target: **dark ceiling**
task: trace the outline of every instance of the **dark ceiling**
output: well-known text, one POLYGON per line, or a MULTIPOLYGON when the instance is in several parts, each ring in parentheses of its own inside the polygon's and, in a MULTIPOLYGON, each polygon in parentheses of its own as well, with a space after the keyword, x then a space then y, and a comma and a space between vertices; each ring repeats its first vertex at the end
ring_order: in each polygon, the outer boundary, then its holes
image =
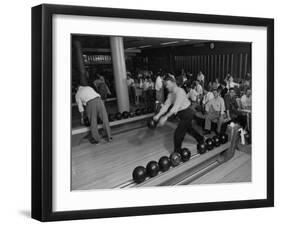
MULTIPOLYGON (((188 45, 200 44, 201 43, 209 42, 210 41, 202 40, 191 40, 181 39, 161 38, 157 38, 137 37, 124 37, 124 48, 126 49, 130 48, 131 49, 144 49, 155 48, 171 46, 188 45)), ((110 45, 109 36, 103 36, 83 35, 72 35, 73 39, 77 39, 81 42, 82 48, 90 48, 109 49, 110 45)))

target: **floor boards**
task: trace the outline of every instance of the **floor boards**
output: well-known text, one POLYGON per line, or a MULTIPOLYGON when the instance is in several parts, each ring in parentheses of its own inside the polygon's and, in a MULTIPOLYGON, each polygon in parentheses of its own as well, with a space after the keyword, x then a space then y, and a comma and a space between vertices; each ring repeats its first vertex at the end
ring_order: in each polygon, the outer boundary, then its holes
MULTIPOLYGON (((130 180, 133 169, 138 165, 146 165, 149 161, 154 160, 158 161, 159 158, 164 155, 170 155, 173 151, 173 129, 168 126, 160 127, 155 130, 146 129, 146 127, 115 135, 113 142, 109 143, 104 142, 98 146, 87 143, 83 143, 80 145, 72 148, 72 189, 88 189, 111 188, 126 181, 130 180)), ((196 151, 196 142, 193 138, 186 136, 183 146, 191 149, 194 154, 196 151)))
POLYGON ((244 182, 250 182, 251 180, 251 155, 238 151, 236 151, 234 157, 227 162, 222 164, 216 168, 199 178, 191 183, 192 184, 202 184, 223 183, 244 182))
MULTIPOLYGON (((114 141, 108 144, 104 139, 100 145, 93 145, 87 142, 82 143, 72 148, 72 186, 72 190, 99 189, 106 189, 113 188, 132 179, 132 172, 135 167, 139 165, 145 166, 149 161, 154 160, 158 161, 159 158, 164 155, 169 156, 173 151, 173 135, 175 125, 168 125, 163 127, 159 127, 155 130, 151 130, 145 127, 128 131, 114 135, 114 141)), ((245 182, 251 180, 251 155, 243 152, 236 152, 235 157, 193 182, 197 184, 216 183, 245 182)), ((183 145, 191 150, 192 154, 196 154, 196 141, 188 135, 186 135, 183 145)))

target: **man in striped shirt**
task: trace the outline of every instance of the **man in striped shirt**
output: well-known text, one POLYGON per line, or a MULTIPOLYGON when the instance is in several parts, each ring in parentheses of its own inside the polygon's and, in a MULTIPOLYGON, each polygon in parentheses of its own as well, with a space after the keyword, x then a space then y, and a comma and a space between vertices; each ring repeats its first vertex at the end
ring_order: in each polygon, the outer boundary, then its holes
POLYGON ((194 116, 194 112, 191 107, 191 103, 187 96, 185 91, 182 88, 178 87, 174 78, 168 75, 165 79, 165 83, 166 87, 169 92, 166 100, 164 104, 161 108, 158 114, 154 116, 153 120, 158 121, 159 119, 159 125, 164 125, 168 118, 174 114, 178 116, 180 120, 176 129, 174 133, 174 139, 173 137, 174 145, 174 151, 178 153, 181 149, 182 143, 184 139, 186 132, 187 132, 197 140, 198 143, 204 140, 204 137, 202 136, 193 128, 192 123, 194 116), (170 108, 168 107, 173 106, 170 108))

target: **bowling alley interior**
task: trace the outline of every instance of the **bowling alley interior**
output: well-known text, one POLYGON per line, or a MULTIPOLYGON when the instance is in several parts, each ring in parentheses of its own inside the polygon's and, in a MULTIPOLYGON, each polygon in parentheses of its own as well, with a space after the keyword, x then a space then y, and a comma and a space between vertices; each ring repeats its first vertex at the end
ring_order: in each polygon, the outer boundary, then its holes
POLYGON ((71 129, 71 190, 111 189, 116 188, 124 189, 157 186, 193 185, 200 184, 251 183, 252 175, 251 138, 251 100, 252 56, 251 43, 211 40, 178 39, 170 38, 108 36, 85 34, 72 34, 71 39, 71 129), (181 143, 181 149, 175 149, 177 132, 184 119, 180 116, 180 112, 167 116, 176 103, 170 105, 167 111, 156 120, 155 115, 160 114, 168 102, 169 98, 178 95, 172 92, 179 89, 184 95, 185 104, 192 114, 192 120, 185 124, 193 128, 203 138, 199 141, 189 132, 191 128, 182 128, 186 132, 181 143), (173 89, 168 89, 169 84, 173 84, 173 89))

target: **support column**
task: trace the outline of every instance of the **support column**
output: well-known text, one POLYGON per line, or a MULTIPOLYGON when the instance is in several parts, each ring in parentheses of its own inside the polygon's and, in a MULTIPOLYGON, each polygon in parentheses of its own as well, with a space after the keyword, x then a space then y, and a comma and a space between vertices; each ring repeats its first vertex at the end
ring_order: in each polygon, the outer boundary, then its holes
POLYGON ((87 79, 86 76, 86 72, 83 60, 83 56, 82 49, 80 41, 76 40, 74 42, 75 54, 76 52, 75 60, 76 58, 79 74, 80 80, 80 84, 85 86, 88 85, 87 79))
POLYGON ((123 38, 121 37, 110 37, 111 53, 112 57, 113 69, 114 73, 115 85, 117 97, 118 108, 119 112, 128 111, 130 110, 130 108, 128 90, 126 78, 126 70, 125 59, 123 42, 123 38))

